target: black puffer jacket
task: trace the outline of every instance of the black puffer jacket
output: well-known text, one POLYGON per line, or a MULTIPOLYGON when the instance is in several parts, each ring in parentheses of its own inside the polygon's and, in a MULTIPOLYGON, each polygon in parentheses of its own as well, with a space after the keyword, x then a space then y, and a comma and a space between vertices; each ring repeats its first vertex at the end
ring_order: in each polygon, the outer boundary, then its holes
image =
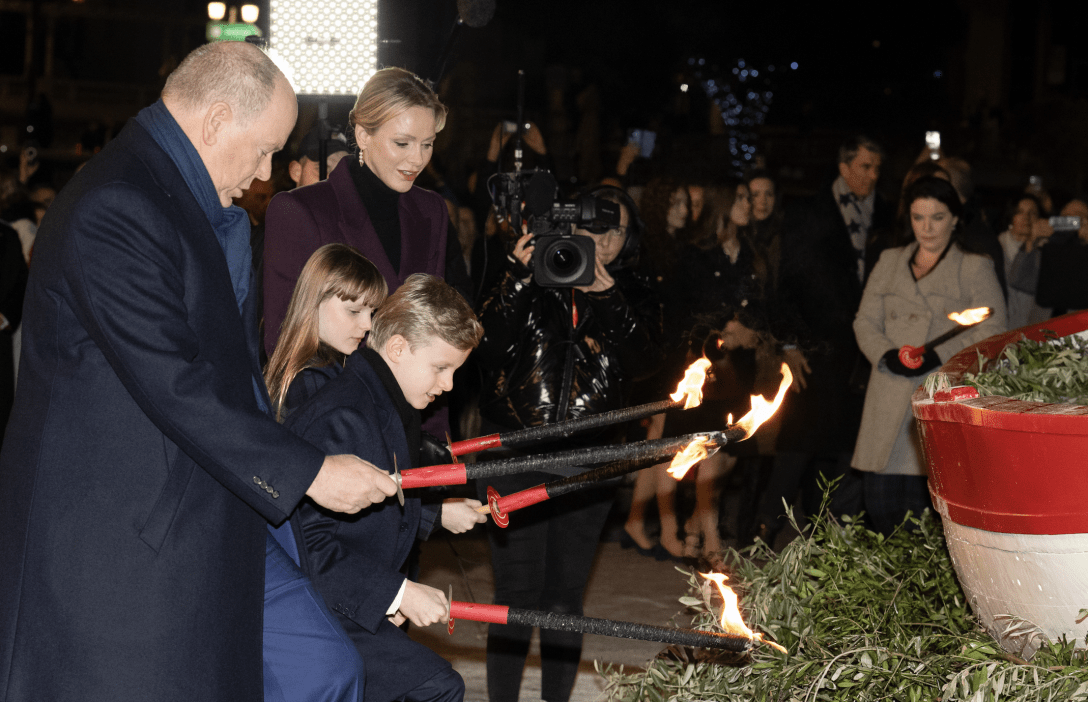
POLYGON ((516 263, 518 270, 508 271, 484 302, 479 316, 486 332, 475 353, 485 374, 480 408, 483 419, 502 428, 518 429, 623 407, 631 381, 656 371, 662 359, 662 313, 658 296, 641 277, 626 268, 612 273, 616 285, 602 293, 585 293, 567 288, 545 288, 521 279, 526 270, 516 263))

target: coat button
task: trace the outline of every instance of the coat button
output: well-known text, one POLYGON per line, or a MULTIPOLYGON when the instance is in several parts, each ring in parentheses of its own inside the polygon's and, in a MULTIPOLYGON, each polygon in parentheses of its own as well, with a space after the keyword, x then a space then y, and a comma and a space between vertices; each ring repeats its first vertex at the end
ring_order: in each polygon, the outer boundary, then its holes
POLYGON ((279 495, 278 491, 273 491, 272 494, 272 496, 274 499, 279 497, 279 495))
POLYGON ((253 482, 256 484, 260 485, 261 481, 259 477, 258 476, 254 476, 253 478, 253 482))
POLYGON ((266 492, 270 494, 274 491, 272 487, 266 485, 264 488, 266 492))

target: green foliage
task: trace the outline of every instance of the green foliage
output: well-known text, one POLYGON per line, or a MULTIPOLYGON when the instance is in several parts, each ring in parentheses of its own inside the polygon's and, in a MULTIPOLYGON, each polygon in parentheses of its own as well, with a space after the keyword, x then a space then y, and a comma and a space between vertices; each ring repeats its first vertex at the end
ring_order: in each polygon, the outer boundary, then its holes
MULTIPOLYGON (((918 531, 900 530, 886 538, 849 519, 840 524, 823 517, 777 555, 761 544, 745 555, 730 550, 730 583, 740 598, 744 619, 750 628, 787 647, 788 657, 762 645, 744 656, 670 647, 651 662, 645 671, 628 671, 610 666, 598 668, 606 678, 608 699, 622 701, 760 701, 773 702, 855 700, 918 702, 963 700, 973 702, 1048 700, 1088 700, 1088 660, 1072 643, 1045 644, 1030 664, 1004 652, 969 613, 951 563, 938 522, 928 512, 915 522, 918 531)), ((694 614, 692 626, 715 630, 721 600, 699 575, 682 571, 689 579, 693 594, 680 599, 694 614)))
POLYGON ((1007 345, 1000 355, 986 366, 980 354, 979 361, 980 372, 976 374, 966 373, 963 380, 978 389, 981 395, 998 395, 1020 400, 1059 403, 1088 404, 1088 341, 1077 336, 1058 337, 1051 332, 1046 332, 1046 340, 1038 342, 1023 338, 1017 342, 1007 345))

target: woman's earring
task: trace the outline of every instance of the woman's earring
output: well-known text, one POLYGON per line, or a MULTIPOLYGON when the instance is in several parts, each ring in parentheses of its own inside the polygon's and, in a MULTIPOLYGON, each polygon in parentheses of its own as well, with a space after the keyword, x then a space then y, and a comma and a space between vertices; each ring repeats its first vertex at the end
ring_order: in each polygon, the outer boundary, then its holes
POLYGON ((360 166, 364 166, 364 158, 363 151, 360 149, 358 157, 358 162, 360 166))

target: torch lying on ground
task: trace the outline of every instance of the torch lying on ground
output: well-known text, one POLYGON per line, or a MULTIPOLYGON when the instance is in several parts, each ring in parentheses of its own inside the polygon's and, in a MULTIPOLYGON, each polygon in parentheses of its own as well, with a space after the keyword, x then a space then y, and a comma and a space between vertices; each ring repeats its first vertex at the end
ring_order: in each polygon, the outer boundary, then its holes
POLYGON ((987 307, 969 309, 962 312, 949 313, 948 318, 956 322, 958 326, 919 347, 905 345, 900 348, 898 356, 901 363, 906 367, 913 370, 921 367, 925 353, 929 350, 937 347, 971 327, 987 319, 991 313, 991 309, 987 307))
POLYGON ((628 421, 642 419, 682 405, 684 409, 690 409, 699 405, 702 400, 702 387, 711 361, 701 357, 689 366, 675 393, 670 395, 670 399, 533 427, 468 439, 449 444, 451 455, 455 457, 487 449, 500 447, 517 448, 547 441, 565 438, 577 433, 628 421))
MULTIPOLYGON (((540 485, 503 497, 492 488, 488 488, 488 504, 477 509, 481 514, 490 511, 496 524, 505 528, 509 522, 509 513, 567 493, 659 463, 668 453, 663 455, 647 450, 644 456, 635 455, 583 473, 540 485)), ((782 364, 781 371, 783 377, 774 401, 768 401, 760 395, 751 396, 752 410, 724 432, 710 432, 679 437, 685 441, 682 450, 674 456, 668 472, 677 480, 681 479, 689 468, 714 453, 728 441, 742 441, 751 437, 762 423, 771 417, 780 405, 792 381, 792 375, 787 364, 782 364)), ((623 450, 640 444, 627 444, 609 448, 623 450)), ((545 458, 553 459, 562 454, 553 454, 545 458)), ((638 442, 643 445, 655 442, 638 442)), ((664 439, 657 442, 676 441, 664 439)), ((669 449, 674 453, 679 447, 669 449)), ((664 442, 662 446, 672 446, 664 442)), ((486 466, 491 464, 476 464, 486 466)))
POLYGON ((487 605, 452 600, 452 585, 449 591, 449 604, 447 612, 447 630, 452 636, 456 619, 501 624, 529 626, 550 630, 584 633, 659 642, 665 644, 720 649, 741 653, 748 652, 756 643, 764 643, 783 653, 789 652, 778 644, 764 639, 763 635, 752 632, 744 623, 739 612, 737 596, 723 581, 729 578, 722 573, 700 574, 716 583, 723 600, 723 608, 720 623, 723 633, 681 628, 664 627, 632 622, 514 608, 501 605, 487 605))

